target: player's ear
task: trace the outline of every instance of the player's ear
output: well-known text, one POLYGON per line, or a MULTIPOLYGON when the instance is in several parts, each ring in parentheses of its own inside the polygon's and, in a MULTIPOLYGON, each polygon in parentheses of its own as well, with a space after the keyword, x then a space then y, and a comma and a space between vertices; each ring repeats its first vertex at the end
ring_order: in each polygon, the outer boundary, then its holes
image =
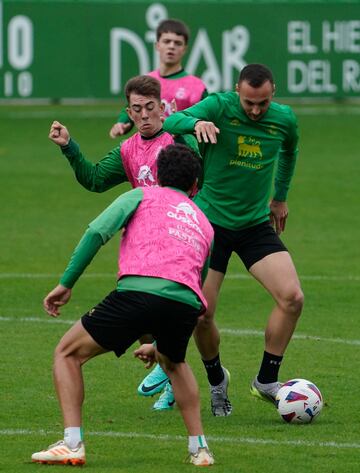
POLYGON ((126 111, 129 117, 131 118, 131 108, 130 107, 126 107, 126 111))
POLYGON ((235 90, 238 94, 239 92, 239 83, 236 83, 235 86, 235 90))
POLYGON ((273 86, 273 91, 272 95, 274 96, 276 91, 276 87, 274 83, 273 86))
POLYGON ((190 189, 189 189, 187 193, 190 197, 191 196, 195 195, 196 192, 198 187, 198 178, 196 178, 190 189))

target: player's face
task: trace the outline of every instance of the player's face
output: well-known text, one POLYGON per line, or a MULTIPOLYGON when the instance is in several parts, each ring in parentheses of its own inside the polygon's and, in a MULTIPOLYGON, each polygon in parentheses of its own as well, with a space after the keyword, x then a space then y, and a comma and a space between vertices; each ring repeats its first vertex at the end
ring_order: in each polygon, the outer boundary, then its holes
POLYGON ((173 66, 181 63, 182 58, 186 51, 186 46, 184 36, 169 32, 165 32, 167 33, 162 33, 159 39, 156 43, 156 48, 159 53, 160 59, 160 63, 169 66, 173 66))
POLYGON ((245 112, 250 119, 256 121, 258 120, 265 114, 269 107, 274 93, 274 85, 270 81, 266 81, 264 84, 259 87, 255 88, 251 86, 247 81, 243 81, 236 85, 236 90, 239 95, 241 104, 245 112))
POLYGON ((164 111, 164 106, 155 97, 138 95, 136 94, 130 94, 129 101, 129 105, 127 108, 127 112, 129 116, 134 123, 140 134, 146 137, 150 137, 159 131, 162 127, 162 122, 161 118, 164 111))

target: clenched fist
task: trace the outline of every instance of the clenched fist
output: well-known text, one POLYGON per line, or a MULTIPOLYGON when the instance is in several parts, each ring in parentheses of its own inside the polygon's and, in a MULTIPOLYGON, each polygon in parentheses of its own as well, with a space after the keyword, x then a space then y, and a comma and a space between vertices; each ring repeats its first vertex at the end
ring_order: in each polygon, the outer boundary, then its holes
POLYGON ((53 141, 56 144, 60 146, 64 146, 68 144, 70 139, 70 135, 66 127, 61 124, 60 122, 56 121, 54 121, 51 126, 49 135, 49 139, 53 141))

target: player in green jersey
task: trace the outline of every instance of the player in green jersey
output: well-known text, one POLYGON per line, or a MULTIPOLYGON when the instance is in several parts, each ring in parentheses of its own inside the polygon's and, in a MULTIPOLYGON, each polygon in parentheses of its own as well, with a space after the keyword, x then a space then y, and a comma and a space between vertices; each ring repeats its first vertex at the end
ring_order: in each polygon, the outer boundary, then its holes
POLYGON ((151 345, 144 345, 133 353, 142 360, 151 364, 155 356, 170 376, 179 408, 188 433, 188 462, 196 466, 210 466, 215 462, 208 448, 201 421, 199 390, 190 367, 185 360, 187 346, 194 327, 206 306, 200 285, 207 272, 208 259, 213 240, 213 231, 206 217, 188 198, 197 184, 201 166, 196 154, 183 145, 170 145, 160 151, 158 159, 159 186, 150 188, 140 187, 121 195, 90 224, 74 251, 59 283, 43 300, 44 309, 50 316, 58 317, 62 306, 69 302, 75 284, 102 246, 124 227, 118 259, 119 270, 116 289, 112 291, 68 330, 58 344, 54 354, 54 382, 64 422, 64 438, 47 448, 32 455, 32 461, 45 464, 64 464, 81 465, 86 462, 82 428, 82 406, 84 399, 84 384, 81 367, 94 357, 113 351, 117 357, 122 356, 138 338, 149 332, 155 335, 156 349, 151 345), (180 217, 183 231, 178 230, 180 217), (183 270, 180 274, 177 268, 181 266, 183 270), (157 264, 154 271, 154 260, 157 264))
POLYGON ((274 402, 279 387, 278 374, 282 358, 294 331, 303 306, 303 292, 291 257, 278 236, 284 231, 288 215, 287 195, 296 162, 298 137, 296 117, 289 106, 281 105, 272 101, 275 87, 271 70, 260 64, 250 64, 241 71, 235 92, 216 93, 190 108, 172 115, 165 120, 164 129, 172 133, 186 133, 195 132, 199 142, 203 144, 204 177, 203 186, 195 198, 195 202, 206 214, 215 229, 215 245, 204 289, 209 305, 206 315, 195 329, 194 336, 208 375, 212 397, 212 411, 214 415, 229 415, 232 409, 227 396, 228 378, 221 365, 219 354, 220 337, 214 319, 218 295, 224 279, 229 259, 233 251, 237 253, 250 273, 273 297, 275 305, 269 317, 265 333, 265 349, 260 369, 251 386, 251 393, 260 398, 274 402), (274 194, 271 196, 274 172, 274 194))

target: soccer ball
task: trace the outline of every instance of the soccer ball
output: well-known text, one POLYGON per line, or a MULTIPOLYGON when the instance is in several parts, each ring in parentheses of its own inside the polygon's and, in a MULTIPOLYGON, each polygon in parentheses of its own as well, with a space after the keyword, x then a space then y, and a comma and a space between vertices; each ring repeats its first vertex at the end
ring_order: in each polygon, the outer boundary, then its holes
POLYGON ((315 384, 310 381, 303 379, 293 379, 286 382, 279 390, 276 396, 276 403, 278 412, 284 421, 290 423, 300 423, 304 424, 312 422, 321 412, 323 405, 323 399, 320 391, 315 384))

